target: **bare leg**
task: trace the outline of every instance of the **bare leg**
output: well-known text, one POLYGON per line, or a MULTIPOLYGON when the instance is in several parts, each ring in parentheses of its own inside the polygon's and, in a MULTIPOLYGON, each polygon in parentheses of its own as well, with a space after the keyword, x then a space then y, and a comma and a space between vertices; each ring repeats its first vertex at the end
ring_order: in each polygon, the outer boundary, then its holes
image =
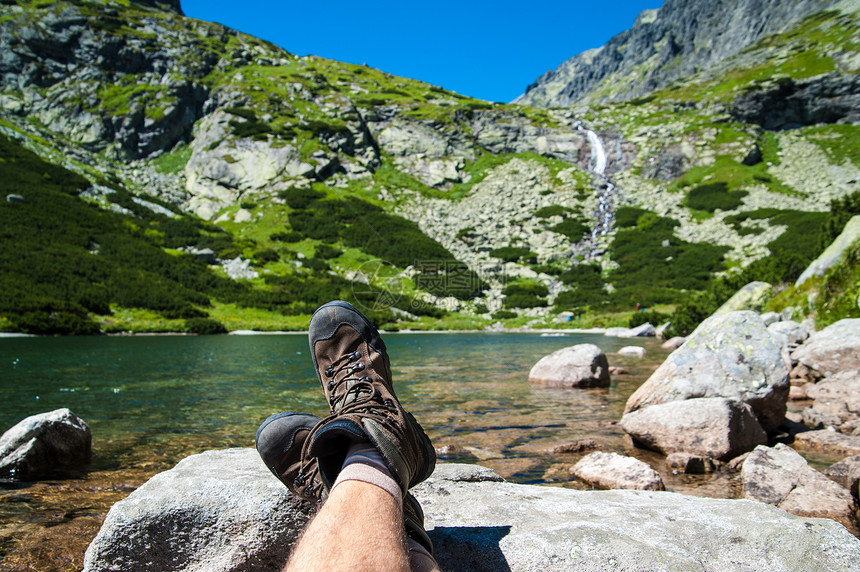
POLYGON ((355 571, 377 572, 381 570, 396 572, 410 571, 405 544, 402 509, 397 500, 380 487, 360 481, 343 481, 332 489, 329 497, 298 541, 284 571, 320 572, 355 571))

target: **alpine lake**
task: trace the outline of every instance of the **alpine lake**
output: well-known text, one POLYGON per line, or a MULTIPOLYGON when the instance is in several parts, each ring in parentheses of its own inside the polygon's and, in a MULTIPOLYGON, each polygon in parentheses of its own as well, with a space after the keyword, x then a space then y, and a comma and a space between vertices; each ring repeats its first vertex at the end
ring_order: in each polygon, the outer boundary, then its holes
MULTIPOLYGON (((256 429, 267 416, 286 409, 324 415, 328 410, 315 375, 305 334, 282 335, 49 337, 0 339, 0 425, 5 430, 29 415, 67 407, 89 424, 93 435, 93 457, 90 466, 78 472, 57 475, 55 479, 33 483, 3 482, 0 492, 0 570, 81 570, 85 550, 110 508, 156 473, 169 469, 186 456, 214 448, 253 447, 256 429)), ((723 472, 706 475, 672 474, 661 455, 634 447, 618 424, 628 397, 668 355, 656 339, 618 339, 596 334, 520 332, 514 333, 385 333, 398 399, 419 419, 439 452, 439 462, 466 462, 489 466, 511 482, 589 489, 569 473, 572 466, 588 452, 552 453, 554 447, 591 438, 600 450, 624 453, 642 459, 660 472, 668 490, 702 496, 733 498, 742 494, 738 474, 723 472), (532 388, 527 381, 529 370, 540 358, 562 347, 589 342, 601 346, 612 366, 622 366, 628 373, 614 376, 609 389, 560 389, 532 388), (617 351, 628 344, 646 348, 646 358, 622 357, 617 351)))

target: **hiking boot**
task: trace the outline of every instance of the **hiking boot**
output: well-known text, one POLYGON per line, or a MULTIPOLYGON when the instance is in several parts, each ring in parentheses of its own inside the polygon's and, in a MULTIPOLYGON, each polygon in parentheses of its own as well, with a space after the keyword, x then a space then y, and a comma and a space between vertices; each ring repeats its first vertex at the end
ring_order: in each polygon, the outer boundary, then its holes
POLYGON ((319 503, 328 495, 319 478, 316 459, 302 460, 301 453, 307 437, 320 420, 317 416, 288 411, 272 415, 261 424, 256 434, 255 440, 256 448, 264 463, 275 476, 284 483, 291 492, 303 499, 319 503))
POLYGON ((378 332, 363 314, 347 302, 334 301, 320 307, 314 314, 309 325, 310 350, 315 368, 332 414, 320 423, 305 443, 302 458, 317 457, 321 480, 329 490, 340 470, 351 443, 367 440, 377 449, 405 496, 408 489, 428 478, 435 468, 435 451, 429 439, 414 417, 403 409, 393 390, 389 358, 384 344, 378 332))
MULTIPOLYGON (((264 463, 275 476, 294 494, 310 502, 321 503, 327 496, 327 491, 320 480, 317 461, 314 457, 305 462, 301 462, 301 452, 309 434, 321 419, 313 415, 294 412, 282 412, 271 416, 262 423, 256 434, 255 441, 256 447, 264 463)), ((404 523, 407 536, 418 542, 432 555, 433 551, 432 543, 424 528, 424 514, 419 502, 410 492, 404 498, 403 509, 404 523)))

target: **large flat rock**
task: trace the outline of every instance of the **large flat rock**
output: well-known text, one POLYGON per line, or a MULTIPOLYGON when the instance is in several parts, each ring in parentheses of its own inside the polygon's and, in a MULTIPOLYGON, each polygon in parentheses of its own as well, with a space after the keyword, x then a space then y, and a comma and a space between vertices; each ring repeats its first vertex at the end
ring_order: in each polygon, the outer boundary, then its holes
POLYGON ((839 524, 831 520, 795 517, 780 509, 755 501, 699 498, 667 492, 639 491, 586 491, 499 482, 459 482, 448 480, 448 470, 456 474, 458 465, 439 465, 433 476, 412 491, 424 507, 429 534, 436 547, 437 558, 442 570, 507 571, 709 571, 720 572, 741 570, 804 571, 856 570, 860 559, 860 541, 839 524))
MULTIPOLYGON (((494 472, 474 465, 440 464, 431 478, 412 490, 425 509, 427 526, 442 570, 496 571, 711 570, 825 571, 850 569, 860 561, 860 541, 832 520, 796 517, 774 507, 753 501, 707 499, 662 492, 626 491, 584 491, 502 482, 494 472)), ((204 570, 208 572, 280 570, 311 507, 295 502, 282 484, 267 470, 253 449, 231 449, 192 456, 153 478, 112 508, 98 536, 87 551, 84 571, 204 570)))

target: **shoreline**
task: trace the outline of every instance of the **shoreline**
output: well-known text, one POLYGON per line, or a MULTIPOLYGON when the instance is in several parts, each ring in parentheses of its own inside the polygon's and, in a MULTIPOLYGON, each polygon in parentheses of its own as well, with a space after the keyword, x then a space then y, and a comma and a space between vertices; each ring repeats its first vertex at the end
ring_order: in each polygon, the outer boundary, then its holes
MULTIPOLYGON (((401 334, 443 334, 474 333, 497 334, 520 333, 551 334, 562 336, 569 334, 586 334, 605 335, 606 328, 569 329, 543 328, 533 329, 529 328, 506 328, 502 329, 460 329, 438 330, 414 330, 410 329, 398 330, 380 330, 380 333, 388 335, 401 334)), ((198 334, 178 332, 114 332, 95 335, 89 337, 125 337, 148 336, 193 336, 198 334)), ((307 335, 307 330, 283 331, 243 330, 234 330, 226 333, 217 335, 244 336, 279 335, 307 335)), ((84 336, 64 336, 31 334, 15 332, 0 332, 0 339, 7 338, 67 337, 86 337, 84 336)))

